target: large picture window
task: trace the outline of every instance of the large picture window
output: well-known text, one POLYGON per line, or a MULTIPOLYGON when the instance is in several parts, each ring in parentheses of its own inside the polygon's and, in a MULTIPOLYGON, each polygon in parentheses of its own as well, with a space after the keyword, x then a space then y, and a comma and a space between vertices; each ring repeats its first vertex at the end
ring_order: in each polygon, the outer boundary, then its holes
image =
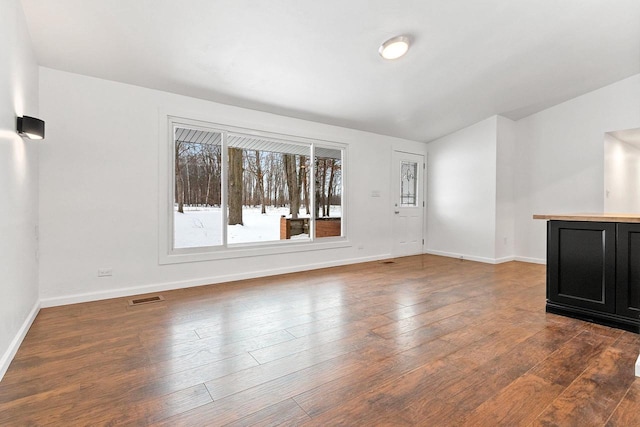
POLYGON ((213 251, 228 248, 270 244, 283 245, 344 237, 343 168, 344 148, 334 143, 296 138, 238 130, 192 125, 171 121, 173 156, 172 169, 172 251, 208 248, 213 251))

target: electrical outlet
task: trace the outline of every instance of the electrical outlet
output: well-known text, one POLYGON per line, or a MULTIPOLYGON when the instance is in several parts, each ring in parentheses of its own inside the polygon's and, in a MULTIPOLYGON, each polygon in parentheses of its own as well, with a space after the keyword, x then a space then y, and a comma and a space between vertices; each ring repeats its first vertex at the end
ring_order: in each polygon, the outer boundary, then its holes
POLYGON ((109 267, 110 268, 98 268, 98 277, 105 277, 112 276, 113 274, 113 269, 109 267))

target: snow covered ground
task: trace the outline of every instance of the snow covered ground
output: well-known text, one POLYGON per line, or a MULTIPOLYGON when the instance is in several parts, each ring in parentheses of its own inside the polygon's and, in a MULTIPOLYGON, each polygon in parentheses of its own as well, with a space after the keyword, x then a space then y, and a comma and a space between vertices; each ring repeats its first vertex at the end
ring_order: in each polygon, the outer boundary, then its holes
MULTIPOLYGON (((181 248, 222 245, 222 215, 221 208, 209 207, 190 207, 184 206, 184 214, 174 211, 174 248, 181 248)), ((276 208, 267 206, 267 213, 263 215, 260 207, 243 207, 243 219, 244 225, 227 226, 228 244, 271 241, 280 240, 280 216, 289 214, 289 207, 276 208)), ((331 206, 331 217, 337 217, 341 216, 341 206, 331 206)), ((299 217, 306 217, 304 208, 301 208, 299 217)), ((307 235, 301 235, 296 238, 307 238, 307 235)))

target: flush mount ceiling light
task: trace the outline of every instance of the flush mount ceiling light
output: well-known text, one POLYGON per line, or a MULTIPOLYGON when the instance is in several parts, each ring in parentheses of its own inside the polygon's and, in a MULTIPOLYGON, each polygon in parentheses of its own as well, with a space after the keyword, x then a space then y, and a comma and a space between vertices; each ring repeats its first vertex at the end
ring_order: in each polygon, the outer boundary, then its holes
POLYGON ((406 36, 396 36, 386 41, 380 46, 379 50, 379 54, 385 59, 391 60, 399 58, 406 54, 409 48, 409 38, 406 36))

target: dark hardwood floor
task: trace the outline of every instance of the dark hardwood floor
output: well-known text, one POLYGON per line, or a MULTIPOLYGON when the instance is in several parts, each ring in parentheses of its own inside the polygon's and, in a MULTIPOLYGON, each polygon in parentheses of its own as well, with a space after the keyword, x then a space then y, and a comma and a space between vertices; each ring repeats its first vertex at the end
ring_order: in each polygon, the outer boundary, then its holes
POLYGON ((73 426, 88 425, 246 426, 253 425, 352 426, 520 426, 640 426, 640 379, 634 378, 634 364, 640 349, 639 335, 545 313, 545 266, 514 262, 497 266, 425 255, 397 259, 392 263, 376 262, 160 293, 165 301, 130 307, 126 298, 42 309, 0 385, 0 426, 47 425, 73 426))

